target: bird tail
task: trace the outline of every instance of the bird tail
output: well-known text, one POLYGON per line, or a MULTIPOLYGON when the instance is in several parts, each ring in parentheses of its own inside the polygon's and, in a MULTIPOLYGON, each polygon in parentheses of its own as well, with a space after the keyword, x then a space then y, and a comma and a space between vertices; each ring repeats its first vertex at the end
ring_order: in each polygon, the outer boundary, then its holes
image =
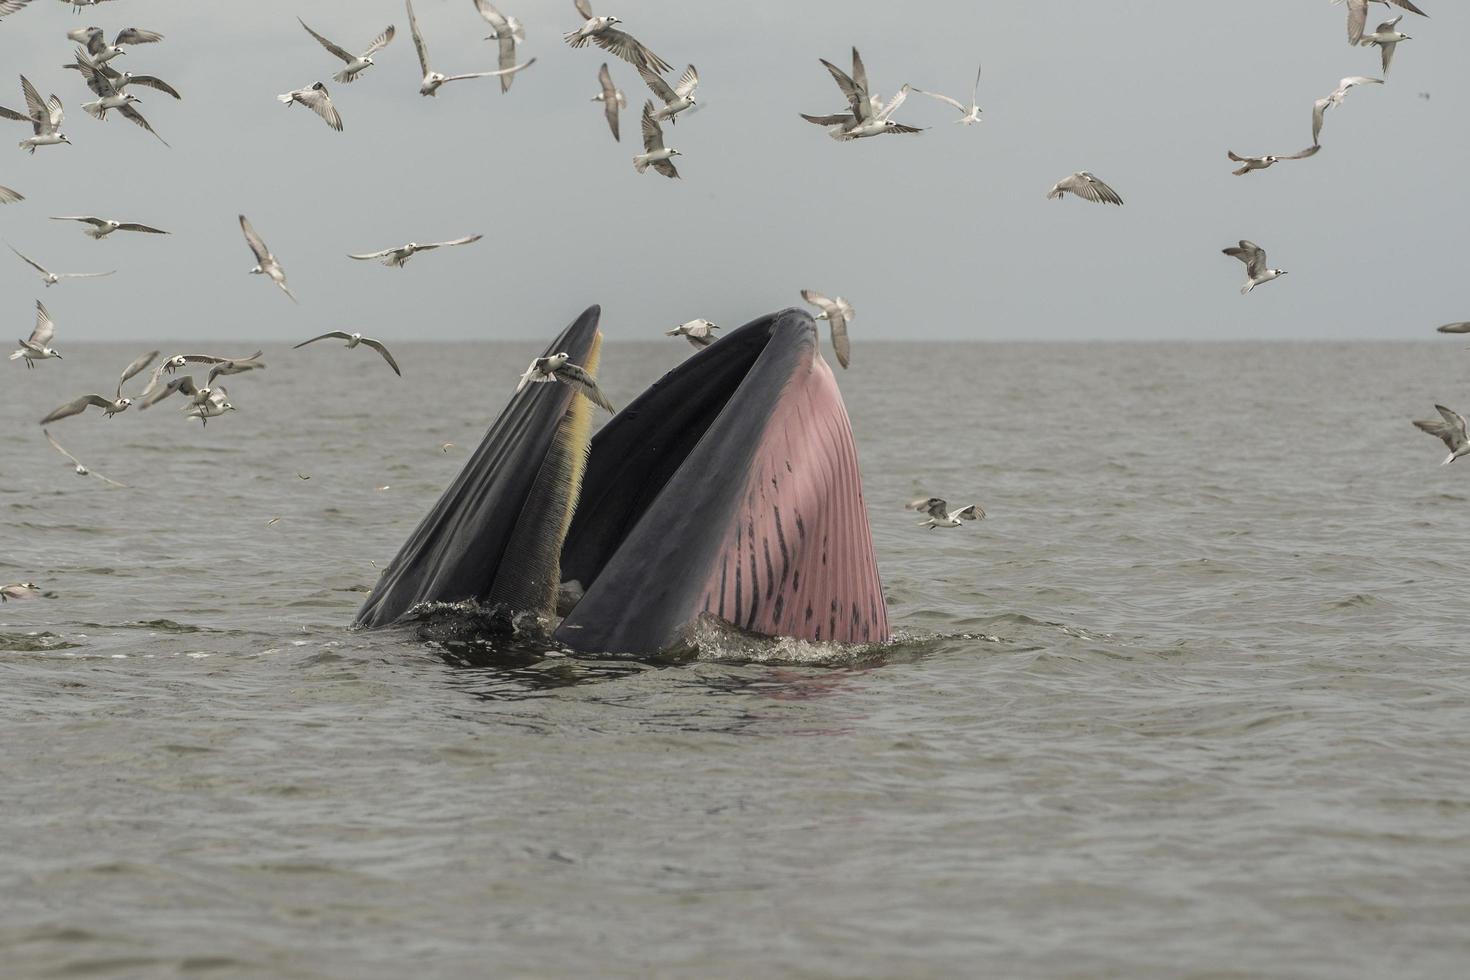
POLYGON ((1242 167, 1232 171, 1232 175, 1243 175, 1249 172, 1249 167, 1242 167))
POLYGON ((665 336, 677 336, 680 334, 680 330, 677 328, 665 331, 665 336))
POLYGON ((568 32, 563 35, 564 41, 574 48, 580 48, 586 45, 587 41, 586 37, 581 35, 580 28, 578 31, 568 32))
POLYGON ((332 76, 336 82, 343 84, 348 84, 358 80, 358 74, 344 70, 340 71, 332 76))
POLYGON ((94 101, 81 104, 82 109, 94 117, 100 120, 105 120, 106 116, 106 109, 102 107, 100 101, 94 101))
MULTIPOLYGON (((1455 453, 1451 452, 1443 461, 1441 465, 1447 465, 1454 461, 1456 457, 1455 453)), ((16 354, 11 354, 12 358, 16 357, 16 354)))
POLYGON ((1240 293, 1243 295, 1250 293, 1256 284, 1253 280, 1247 282, 1240 287, 1240 293))
POLYGON ((1060 199, 1063 193, 1061 189, 1055 187, 1046 195, 1047 199, 1060 199))
POLYGON ((278 101, 283 104, 289 105, 293 100, 293 95, 289 94, 281 94, 277 96, 278 101))
POLYGON ((103 237, 103 230, 98 228, 91 228, 87 229, 84 229, 84 233, 93 238, 99 240, 103 237))
POLYGON ((642 174, 647 168, 648 162, 640 156, 641 157, 635 157, 634 162, 635 172, 642 174))
POLYGON ((11 352, 8 356, 8 360, 14 360, 21 359, 24 355, 24 349, 11 352))

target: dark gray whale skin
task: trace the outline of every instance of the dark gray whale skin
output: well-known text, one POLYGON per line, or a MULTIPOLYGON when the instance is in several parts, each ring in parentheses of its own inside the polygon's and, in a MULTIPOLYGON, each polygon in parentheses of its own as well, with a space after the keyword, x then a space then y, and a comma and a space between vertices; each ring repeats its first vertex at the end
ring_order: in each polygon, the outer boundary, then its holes
MULTIPOLYGON (((472 458, 401 550, 358 615, 357 625, 371 627, 396 623, 418 602, 466 600, 553 619, 556 584, 576 580, 583 594, 552 634, 557 643, 581 652, 651 654, 686 645, 690 626, 704 614, 753 632, 823 641, 882 642, 889 632, 848 420, 810 315, 793 309, 761 317, 692 355, 616 415, 590 442, 584 471, 578 468, 587 426, 574 424, 573 390, 562 384, 535 384, 513 397, 472 458)), ((546 352, 567 351, 577 364, 598 353, 595 306, 564 331, 546 352)))

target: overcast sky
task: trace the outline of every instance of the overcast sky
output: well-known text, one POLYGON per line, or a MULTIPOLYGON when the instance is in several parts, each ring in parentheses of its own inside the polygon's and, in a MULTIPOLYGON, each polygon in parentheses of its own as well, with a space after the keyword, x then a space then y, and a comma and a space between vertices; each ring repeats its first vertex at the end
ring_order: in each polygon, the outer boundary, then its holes
MULTIPOLYGON (((71 146, 0 150, 0 181, 29 199, 0 209, 2 238, 56 270, 120 269, 111 279, 64 283, 47 291, 14 256, 0 255, 0 294, 13 337, 29 329, 34 299, 44 297, 67 340, 289 339, 345 327, 392 339, 548 338, 587 303, 602 302, 609 339, 642 339, 696 315, 730 326, 796 302, 803 286, 847 296, 859 310, 852 338, 1074 339, 1415 338, 1470 314, 1465 266, 1470 142, 1464 69, 1470 14, 1462 4, 1424 0, 1432 20, 1409 15, 1388 86, 1360 88, 1328 115, 1318 156, 1235 178, 1225 153, 1293 153, 1309 145, 1311 104, 1347 74, 1378 74, 1378 52, 1346 45, 1344 10, 1323 0, 943 2, 611 0, 598 5, 680 70, 694 61, 708 108, 665 130, 683 180, 632 171, 644 86, 633 68, 595 49, 571 50, 559 37, 579 24, 570 0, 507 0, 499 6, 526 23, 525 55, 539 58, 503 97, 495 79, 457 82, 424 99, 403 5, 393 0, 221 3, 120 0, 76 14, 57 0, 38 0, 0 23, 0 104, 23 109, 16 68, 65 103, 71 146), (928 132, 838 144, 796 113, 838 111, 843 103, 817 57, 845 64, 854 43, 884 96, 906 82, 965 99, 980 60, 983 125, 956 127, 949 107, 912 95, 897 117, 928 132), (66 29, 86 24, 160 30, 164 43, 131 48, 119 64, 173 82, 184 102, 141 88, 142 109, 172 150, 119 117, 98 123, 77 107, 91 95, 72 71, 66 29), (394 23, 399 36, 353 86, 330 82, 339 64, 298 26, 296 16, 351 50, 394 23), (417 257, 402 271, 346 259, 345 252, 483 232, 480 244, 417 257), (300 307, 256 276, 235 219, 244 211, 285 266, 300 307), (1124 196, 1123 209, 1043 198, 1053 181, 1080 168, 1092 170, 1124 196), (1243 266, 1218 251, 1246 236, 1293 275, 1240 297, 1243 266), (326 79, 346 123, 342 134, 274 95, 326 79), (96 243, 56 214, 95 214, 163 226, 172 237, 118 234, 96 243), (614 143, 592 97, 603 60, 628 96, 622 144, 614 143)), ((470 0, 420 0, 416 7, 435 69, 451 72, 494 68, 494 47, 470 0)), ((26 126, 0 120, 0 133, 20 141, 26 126)))

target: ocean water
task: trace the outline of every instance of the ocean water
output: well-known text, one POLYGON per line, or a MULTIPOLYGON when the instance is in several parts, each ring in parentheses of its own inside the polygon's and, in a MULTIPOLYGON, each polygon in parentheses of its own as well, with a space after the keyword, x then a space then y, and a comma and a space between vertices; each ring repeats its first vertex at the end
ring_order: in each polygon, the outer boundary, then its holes
MULTIPOLYGON (((399 345, 400 381, 368 350, 266 348, 269 370, 226 380, 239 411, 200 428, 170 406, 53 424, 59 442, 131 491, 72 475, 33 420, 82 391, 107 391, 134 346, 79 345, 32 371, 5 364, 0 403, 0 581, 37 580, 49 596, 0 606, 0 911, 0 973, 7 977, 799 976, 878 977, 1456 977, 1470 965, 1470 603, 1470 462, 1441 468, 1442 446, 1408 425, 1439 401, 1470 408, 1470 357, 1452 341, 1385 344, 860 344, 841 382, 854 425, 896 642, 850 651, 709 635, 695 660, 659 663, 579 657, 536 646, 472 650, 399 632, 355 633, 345 628, 378 572, 460 465, 540 344, 399 345), (955 530, 922 531, 901 504, 929 493, 985 505, 990 519, 955 530)), ((688 352, 674 343, 606 345, 602 383, 622 404, 688 352)))

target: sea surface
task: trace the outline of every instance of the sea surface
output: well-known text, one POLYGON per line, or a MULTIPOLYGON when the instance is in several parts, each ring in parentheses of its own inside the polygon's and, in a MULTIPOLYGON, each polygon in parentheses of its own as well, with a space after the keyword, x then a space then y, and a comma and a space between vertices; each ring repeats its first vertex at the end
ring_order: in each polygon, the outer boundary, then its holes
MULTIPOLYGON (((855 345, 853 370, 839 373, 861 455, 867 500, 896 641, 864 650, 709 635, 694 659, 662 663, 572 656, 539 644, 468 648, 346 628, 378 573, 474 447, 541 343, 397 344, 401 381, 367 349, 266 347, 267 370, 225 380, 238 411, 201 428, 170 403, 104 420, 95 411, 50 426, 63 446, 130 491, 72 474, 34 420, 82 392, 106 392, 141 345, 63 345, 64 362, 0 365, 0 583, 34 579, 48 596, 0 606, 0 970, 4 977, 1091 977, 1446 978, 1470 975, 1470 461, 1440 468, 1443 446, 1409 426, 1437 401, 1470 410, 1470 354, 1445 343, 855 345), (928 493, 985 506, 989 519, 954 530, 920 530, 904 502, 928 493)), ((605 346, 602 384, 621 405, 688 353, 675 341, 605 346)))

